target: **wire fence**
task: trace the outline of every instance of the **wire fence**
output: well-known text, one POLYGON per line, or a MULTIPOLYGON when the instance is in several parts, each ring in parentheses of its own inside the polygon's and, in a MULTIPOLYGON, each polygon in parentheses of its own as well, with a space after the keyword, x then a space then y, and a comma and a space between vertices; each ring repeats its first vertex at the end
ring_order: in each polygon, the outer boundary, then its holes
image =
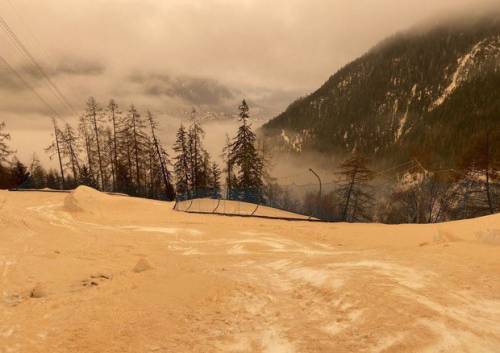
MULTIPOLYGON (((330 196, 338 189, 340 181, 336 179, 324 181, 310 168, 309 171, 287 176, 281 176, 274 178, 275 182, 262 190, 237 189, 225 190, 201 189, 177 194, 174 209, 182 212, 206 214, 215 214, 231 216, 270 218, 307 221, 335 222, 341 221, 338 210, 339 206, 330 196), (313 174, 318 177, 318 182, 314 182, 278 184, 277 181, 289 181, 307 177, 310 181, 313 174)), ((396 166, 375 172, 374 177, 378 180, 377 185, 379 191, 385 188, 393 182, 383 180, 387 174, 396 172, 403 173, 413 170, 417 167, 415 161, 411 160, 396 166)))
POLYGON ((277 203, 259 193, 252 190, 238 190, 234 189, 228 192, 221 193, 208 189, 193 192, 180 194, 177 197, 174 210, 189 213, 222 215, 229 216, 250 217, 285 220, 296 221, 311 221, 318 222, 320 220, 312 215, 307 215, 294 212, 282 207, 277 203))

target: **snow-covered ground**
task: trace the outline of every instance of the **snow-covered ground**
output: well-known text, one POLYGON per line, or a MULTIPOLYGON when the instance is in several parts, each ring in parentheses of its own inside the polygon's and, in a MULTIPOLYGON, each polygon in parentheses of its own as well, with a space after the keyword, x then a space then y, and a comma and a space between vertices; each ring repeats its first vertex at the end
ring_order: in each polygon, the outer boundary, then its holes
POLYGON ((500 215, 467 221, 435 225, 404 225, 400 226, 327 224, 189 214, 173 211, 172 204, 103 194, 87 188, 80 188, 71 194, 23 193, 0 192, 0 352, 135 352, 264 352, 269 353, 314 352, 430 352, 485 352, 498 353, 500 344, 500 215))

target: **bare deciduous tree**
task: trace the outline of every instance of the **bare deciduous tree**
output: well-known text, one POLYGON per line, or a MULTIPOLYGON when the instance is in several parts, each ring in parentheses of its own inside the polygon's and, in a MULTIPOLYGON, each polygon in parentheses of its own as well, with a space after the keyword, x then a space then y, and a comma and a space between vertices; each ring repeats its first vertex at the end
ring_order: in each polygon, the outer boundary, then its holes
POLYGON ((367 166, 368 160, 361 155, 356 155, 341 164, 341 171, 338 173, 341 177, 340 188, 336 191, 343 203, 342 213, 341 217, 344 222, 366 221, 371 218, 369 212, 373 206, 374 200, 369 182, 373 179, 373 172, 367 166))

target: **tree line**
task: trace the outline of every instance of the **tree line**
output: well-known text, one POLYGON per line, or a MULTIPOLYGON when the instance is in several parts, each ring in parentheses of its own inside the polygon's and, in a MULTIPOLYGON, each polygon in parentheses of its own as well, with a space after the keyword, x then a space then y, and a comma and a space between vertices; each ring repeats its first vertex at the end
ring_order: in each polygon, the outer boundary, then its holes
POLYGON ((236 135, 231 139, 226 135, 226 143, 222 153, 222 159, 225 166, 221 169, 215 162, 211 162, 210 156, 203 146, 204 131, 195 118, 192 124, 188 129, 182 125, 177 132, 176 139, 173 149, 176 154, 174 158, 174 170, 176 177, 175 187, 178 198, 187 199, 203 197, 212 197, 216 198, 223 197, 228 199, 239 200, 261 203, 265 200, 265 179, 267 175, 265 169, 265 156, 264 151, 258 149, 256 135, 249 120, 249 107, 244 99, 239 107, 239 119, 240 125, 236 135), (221 186, 223 174, 225 175, 225 193, 223 196, 221 186))
POLYGON ((377 173, 370 168, 371 161, 361 154, 354 154, 341 163, 333 190, 321 194, 310 192, 299 198, 293 191, 279 185, 269 174, 271 157, 252 129, 248 104, 244 100, 239 107, 239 127, 235 137, 226 136, 226 143, 222 153, 222 166, 213 160, 204 145, 205 134, 194 109, 189 124, 181 124, 176 134, 172 158, 167 152, 158 135, 158 121, 149 110, 143 117, 133 104, 124 114, 113 99, 103 109, 94 98, 89 98, 76 127, 66 124, 61 126, 53 119, 53 142, 46 150, 57 162, 58 168, 46 170, 35 155, 27 166, 15 158, 8 144, 10 137, 5 131, 5 124, 0 124, 0 188, 71 189, 79 185, 86 185, 100 190, 162 200, 182 200, 206 197, 248 201, 296 212, 331 221, 401 223, 430 223, 469 218, 496 213, 500 208, 498 196, 500 192, 500 158, 498 130, 489 129, 472 137, 469 148, 462 158, 459 168, 451 170, 427 170, 421 165, 400 173, 392 173, 389 178, 382 181, 377 173))
POLYGON ((61 126, 52 118, 53 141, 45 150, 57 163, 57 169, 45 170, 35 155, 28 167, 15 158, 9 159, 13 153, 8 146, 9 135, 4 132, 5 124, 0 125, 0 188, 37 188, 72 189, 80 185, 90 186, 99 190, 155 199, 172 200, 177 198, 222 197, 222 173, 226 174, 226 196, 237 199, 262 200, 264 188, 264 162, 256 146, 256 136, 249 121, 249 107, 244 99, 239 107, 239 120, 241 125, 236 136, 228 140, 224 152, 224 169, 220 167, 212 158, 204 146, 205 133, 197 118, 197 112, 193 110, 189 125, 180 124, 173 149, 175 155, 171 158, 161 141, 158 132, 159 125, 155 116, 149 110, 143 116, 133 104, 123 113, 117 103, 112 99, 104 108, 92 97, 87 100, 85 111, 79 119, 77 127, 67 123, 61 126))
POLYGON ((427 170, 419 163, 402 172, 394 172, 382 179, 369 167, 372 161, 361 155, 355 154, 342 163, 336 176, 335 187, 330 191, 321 195, 316 192, 309 192, 300 200, 294 197, 290 191, 277 185, 272 185, 274 197, 272 206, 332 221, 359 222, 377 222, 393 224, 408 223, 434 223, 478 217, 497 213, 500 209, 500 152, 498 148, 499 134, 498 130, 488 129, 486 131, 472 136, 468 150, 462 157, 459 169, 427 170))

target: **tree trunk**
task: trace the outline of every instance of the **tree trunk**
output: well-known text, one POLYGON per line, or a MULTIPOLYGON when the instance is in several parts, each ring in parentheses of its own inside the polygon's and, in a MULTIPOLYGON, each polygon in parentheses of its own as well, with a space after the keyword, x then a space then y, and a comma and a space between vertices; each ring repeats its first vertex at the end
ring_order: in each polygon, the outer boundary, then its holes
POLYGON ((229 157, 228 155, 227 172, 228 172, 227 193, 227 199, 230 199, 232 187, 232 181, 231 168, 232 168, 229 157))
POLYGON ((136 181, 138 192, 140 192, 141 187, 140 182, 140 178, 139 157, 139 150, 137 137, 136 126, 136 116, 132 116, 133 122, 133 131, 134 151, 135 156, 136 172, 136 181))
POLYGON ((491 195, 490 184, 490 178, 489 167, 486 171, 486 184, 485 184, 487 199, 488 206, 490 214, 495 214, 491 195))
POLYGON ((128 167, 127 165, 128 173, 128 177, 131 182, 132 179, 132 174, 133 176, 132 169, 132 163, 130 147, 128 143, 127 144, 127 157, 128 167))
POLYGON ((73 176, 75 180, 77 179, 80 172, 80 168, 76 154, 74 150, 72 141, 70 141, 68 142, 70 151, 73 176))
POLYGON ((164 184, 165 188, 165 193, 167 194, 167 198, 170 199, 172 198, 172 195, 168 195, 170 187, 170 183, 167 172, 166 168, 160 148, 158 140, 157 140, 152 121, 151 122, 151 126, 153 141, 155 146, 156 152, 158 156, 164 184))
POLYGON ((357 172, 357 170, 354 170, 349 187, 348 191, 346 195, 346 201, 343 212, 343 221, 347 221, 347 215, 351 197, 352 191, 355 183, 355 179, 357 172))
POLYGON ((486 184, 485 185, 487 200, 488 205, 490 214, 494 214, 495 212, 492 200, 490 186, 490 157, 491 159, 490 152, 490 135, 488 131, 486 138, 486 143, 487 163, 485 167, 486 184))
POLYGON ((103 191, 104 189, 104 177, 102 161, 101 157, 101 153, 99 135, 97 123, 97 112, 93 111, 95 112, 92 112, 92 121, 96 138, 97 151, 98 155, 99 172, 100 176, 100 186, 103 191))
POLYGON ((112 109, 112 115, 113 135, 113 169, 112 173, 113 191, 116 191, 117 186, 116 185, 116 176, 118 164, 117 159, 117 143, 116 122, 116 114, 114 106, 112 109))
POLYGON ((58 154, 58 157, 60 169, 62 184, 62 189, 66 188, 65 187, 65 181, 64 172, 61 155, 59 143, 59 136, 58 129, 54 118, 53 121, 55 138, 57 154, 58 154))

